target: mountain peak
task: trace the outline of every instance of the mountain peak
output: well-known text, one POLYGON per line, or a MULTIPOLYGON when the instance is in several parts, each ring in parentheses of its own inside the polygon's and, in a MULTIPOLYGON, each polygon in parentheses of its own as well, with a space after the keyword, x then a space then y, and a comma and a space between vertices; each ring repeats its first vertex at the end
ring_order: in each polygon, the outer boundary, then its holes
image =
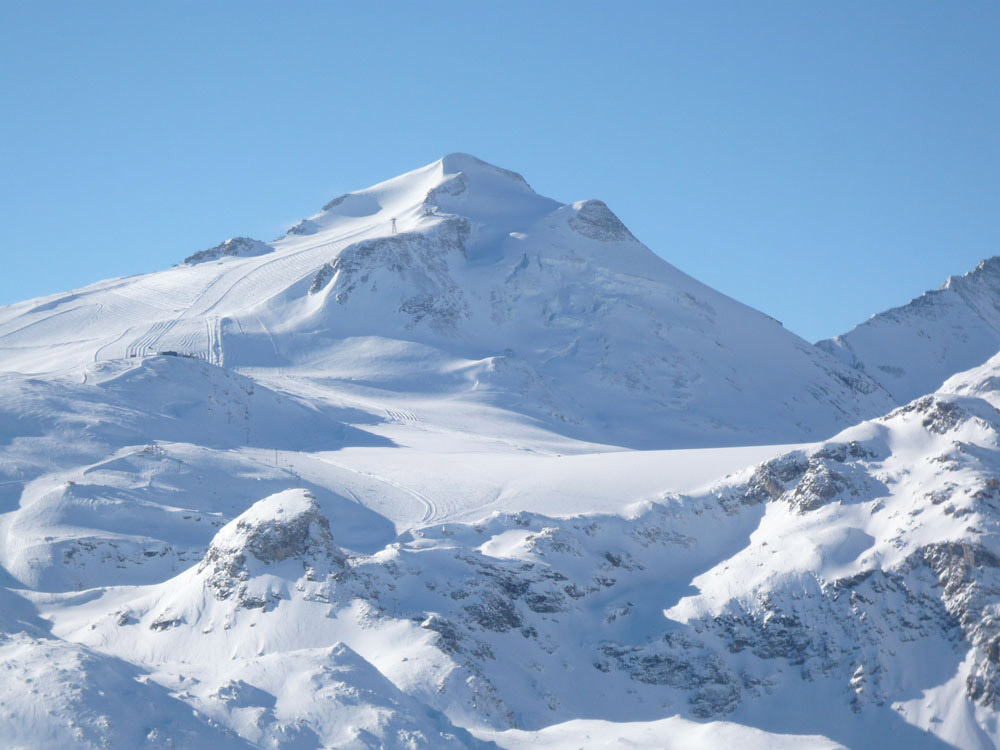
POLYGON ((293 489, 276 493, 257 502, 220 530, 210 545, 207 560, 212 561, 235 555, 244 560, 247 553, 263 564, 275 563, 294 557, 319 556, 334 559, 340 555, 333 543, 329 521, 322 513, 314 497, 307 490, 293 489))
POLYGON ((445 214, 458 215, 477 223, 521 224, 525 219, 534 220, 559 208, 561 203, 537 194, 520 174, 488 163, 471 155, 457 152, 448 154, 434 162, 363 189, 344 194, 324 205, 320 212, 300 222, 289 230, 286 239, 302 235, 338 234, 351 233, 383 227, 395 234, 420 229, 445 214))
POLYGON ((493 165, 467 153, 455 152, 443 156, 437 163, 441 165, 443 175, 448 176, 460 173, 471 175, 485 174, 494 177, 499 176, 519 184, 530 191, 534 192, 523 176, 516 172, 493 165))
POLYGON ((1000 256, 992 256, 992 257, 981 260, 973 270, 961 275, 952 275, 938 288, 941 290, 948 289, 961 288, 963 284, 975 283, 986 276, 1000 276, 1000 256))

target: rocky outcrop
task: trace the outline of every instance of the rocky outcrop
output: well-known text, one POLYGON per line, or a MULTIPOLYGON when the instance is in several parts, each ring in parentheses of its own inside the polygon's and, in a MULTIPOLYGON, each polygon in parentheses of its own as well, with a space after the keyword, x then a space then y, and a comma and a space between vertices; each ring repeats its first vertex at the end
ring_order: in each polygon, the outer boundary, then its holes
POLYGON ((452 332, 460 320, 469 314, 464 294, 451 275, 448 256, 463 256, 470 229, 467 220, 455 218, 442 221, 431 233, 407 233, 361 241, 342 250, 335 259, 321 267, 314 277, 308 293, 316 294, 329 288, 329 293, 338 304, 343 305, 362 290, 375 291, 380 287, 406 281, 407 295, 399 302, 398 310, 406 319, 406 328, 412 328, 422 323, 439 332, 452 332))
POLYGON ((212 542, 197 572, 206 575, 208 585, 219 599, 232 599, 247 608, 267 607, 270 597, 252 591, 247 582, 269 566, 290 561, 300 567, 307 578, 314 580, 344 570, 347 556, 334 544, 328 519, 322 513, 313 496, 303 490, 289 490, 261 500, 221 529, 212 542))
POLYGON ((569 218, 569 225, 579 234, 590 239, 605 242, 637 241, 634 236, 614 213, 601 200, 587 200, 573 205, 576 213, 569 218))
POLYGON ((273 252, 274 248, 269 244, 247 237, 236 237, 227 240, 214 247, 200 251, 184 259, 183 263, 191 265, 219 259, 225 257, 253 257, 273 252))

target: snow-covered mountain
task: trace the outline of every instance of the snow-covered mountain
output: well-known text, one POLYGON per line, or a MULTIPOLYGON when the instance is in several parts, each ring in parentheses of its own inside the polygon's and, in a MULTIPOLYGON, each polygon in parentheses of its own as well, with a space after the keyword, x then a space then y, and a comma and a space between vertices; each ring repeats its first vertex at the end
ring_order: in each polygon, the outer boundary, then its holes
POLYGON ((318 378, 376 391, 452 397, 497 407, 579 439, 637 447, 682 447, 784 442, 820 438, 893 405, 879 383, 785 331, 778 322, 698 283, 645 248, 601 201, 591 200, 564 205, 535 193, 519 175, 454 153, 426 167, 334 200, 270 245, 240 237, 191 256, 181 266, 151 274, 103 282, 81 290, 0 309, 0 359, 4 370, 35 374, 65 370, 85 364, 165 352, 187 354, 243 371, 253 368, 300 379, 318 378))
MULTIPOLYGON (((705 287, 653 255, 597 200, 564 205, 535 194, 519 176, 459 154, 332 202, 270 244, 237 237, 167 270, 0 308, 0 675, 0 743, 10 747, 153 748, 835 748, 991 748, 1000 744, 1000 355, 989 352, 956 374, 957 342, 943 344, 947 361, 921 370, 919 357, 907 360, 907 383, 935 382, 902 406, 899 384, 847 352, 845 340, 812 347, 765 316, 705 287)), ((989 265, 948 285, 982 302, 989 265)), ((919 339, 954 333, 925 326, 919 339)), ((879 336, 895 337, 884 317, 879 336)))
POLYGON ((927 292, 905 305, 879 313, 845 334, 818 343, 819 347, 877 381, 901 404, 937 389, 949 376, 982 364, 1000 349, 1000 256, 982 261, 973 271, 960 276, 952 276, 937 290, 927 292))
MULTIPOLYGON (((531 498, 508 500, 508 508, 469 522, 447 521, 356 544, 365 520, 347 517, 343 498, 316 494, 304 471, 294 480, 301 488, 281 490, 236 512, 241 486, 257 484, 261 495, 279 483, 249 456, 194 459, 197 448, 176 443, 127 457, 135 465, 80 469, 53 489, 79 520, 87 497, 122 531, 115 551, 86 538, 52 558, 70 575, 95 577, 81 586, 51 576, 15 593, 16 642, 32 639, 12 663, 29 674, 42 654, 65 648, 74 666, 49 681, 145 680, 159 735, 184 744, 187 728, 174 717, 179 700, 214 730, 225 727, 254 747, 477 746, 461 727, 498 744, 574 741, 583 720, 595 744, 644 733, 657 748, 655 726, 678 715, 660 731, 704 731, 699 746, 714 747, 728 731, 739 746, 947 747, 986 748, 997 745, 998 675, 995 653, 1000 562, 1000 397, 997 359, 950 380, 941 390, 821 443, 801 446, 694 492, 651 491, 670 484, 654 470, 643 494, 624 470, 615 512, 549 514, 530 510, 531 498), (208 529, 183 557, 131 529, 122 513, 138 502, 144 486, 156 512, 192 529, 208 529), (115 474, 134 483, 135 500, 110 496, 115 474), (214 501, 174 485, 178 475, 219 495, 214 501), (112 661, 115 677, 95 677, 103 659, 112 661), (232 473, 236 484, 226 486, 212 471, 232 473), (218 511, 183 506, 199 501, 218 511), (126 539, 140 549, 129 559, 126 539), (154 688, 169 691, 158 705, 154 688)), ((445 471, 426 480, 442 496, 461 493, 458 468, 439 458, 445 471)), ((359 476, 420 495, 392 476, 353 468, 359 476)), ((492 468, 489 459, 473 450, 461 468, 470 473, 492 468)), ((344 466, 360 463, 331 451, 344 466)), ((101 721, 120 731, 110 712, 101 721)))

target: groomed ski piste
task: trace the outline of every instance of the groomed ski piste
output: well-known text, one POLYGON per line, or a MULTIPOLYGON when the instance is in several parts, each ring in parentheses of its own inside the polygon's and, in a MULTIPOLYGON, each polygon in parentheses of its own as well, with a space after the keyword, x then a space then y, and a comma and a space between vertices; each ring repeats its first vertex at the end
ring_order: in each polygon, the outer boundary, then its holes
POLYGON ((492 747, 769 748, 994 748, 1000 738, 998 486, 1000 405, 992 262, 831 342, 812 346, 764 315, 701 284, 649 251, 600 200, 562 203, 537 195, 518 174, 454 153, 420 169, 337 199, 272 242, 236 237, 164 270, 0 308, 0 664, 0 735, 9 747, 346 748, 492 747), (946 342, 942 329, 973 332, 946 342))

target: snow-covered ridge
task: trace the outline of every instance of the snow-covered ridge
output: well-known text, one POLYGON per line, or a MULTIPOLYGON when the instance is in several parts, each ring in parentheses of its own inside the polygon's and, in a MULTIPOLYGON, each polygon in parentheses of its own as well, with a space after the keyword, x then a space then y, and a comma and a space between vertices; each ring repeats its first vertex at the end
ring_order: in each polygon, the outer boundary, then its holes
POLYGON ((293 236, 311 235, 354 226, 363 221, 385 223, 390 230, 394 219, 397 232, 409 231, 431 223, 436 214, 458 214, 477 222, 519 221, 526 215, 546 213, 558 207, 558 203, 535 193, 521 175, 489 164, 467 154, 453 153, 423 167, 362 190, 345 194, 329 202, 317 213, 296 224, 289 232, 293 236))
POLYGON ((879 382, 900 404, 936 389, 950 376, 981 364, 1000 349, 1000 256, 981 261, 975 269, 961 276, 950 276, 938 290, 926 292, 905 305, 879 313, 845 334, 817 343, 819 347, 879 382))

